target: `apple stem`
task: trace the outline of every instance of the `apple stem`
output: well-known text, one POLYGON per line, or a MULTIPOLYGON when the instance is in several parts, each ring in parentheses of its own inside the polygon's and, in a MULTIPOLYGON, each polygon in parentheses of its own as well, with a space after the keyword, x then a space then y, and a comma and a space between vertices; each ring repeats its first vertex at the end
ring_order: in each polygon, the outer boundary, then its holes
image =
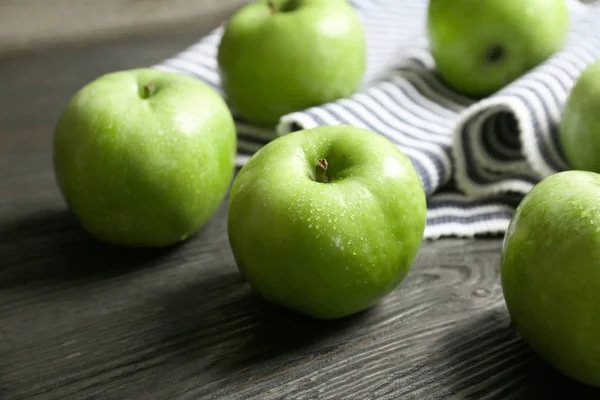
POLYGON ((148 83, 143 86, 142 97, 142 98, 146 99, 150 97, 154 93, 155 87, 153 83, 148 83))
POLYGON ((271 15, 275 14, 279 12, 279 10, 275 4, 272 0, 268 0, 267 3, 269 7, 271 14, 271 15))
POLYGON ((329 180, 326 174, 326 172, 328 167, 328 163, 326 159, 322 158, 317 161, 316 166, 316 181, 322 183, 327 183, 329 180))

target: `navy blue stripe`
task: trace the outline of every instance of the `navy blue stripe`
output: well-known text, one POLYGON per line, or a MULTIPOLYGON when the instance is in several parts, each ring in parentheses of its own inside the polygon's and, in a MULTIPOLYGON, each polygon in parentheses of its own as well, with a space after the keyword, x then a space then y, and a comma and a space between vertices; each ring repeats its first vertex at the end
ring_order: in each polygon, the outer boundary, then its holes
POLYGON ((495 115, 495 129, 499 142, 510 149, 521 151, 521 143, 519 139, 519 133, 514 113, 503 111, 495 115))
POLYGON ((420 59, 412 57, 409 61, 416 61, 423 69, 416 69, 409 66, 401 66, 395 69, 396 71, 417 73, 432 91, 441 94, 446 94, 452 97, 446 97, 451 102, 456 103, 464 108, 470 106, 475 101, 466 96, 453 90, 452 88, 447 85, 436 70, 430 70, 420 59))
MULTIPOLYGON (((389 113, 392 119, 395 119, 417 130, 420 130, 429 134, 441 137, 445 137, 449 136, 450 132, 444 134, 430 130, 418 125, 411 121, 409 121, 401 116, 402 114, 392 109, 387 105, 383 103, 375 96, 369 96, 370 100, 378 105, 389 113)), ((366 109, 373 110, 372 106, 367 103, 369 102, 364 102, 357 98, 352 100, 366 109)), ((424 137, 403 131, 404 135, 421 141, 424 137)), ((422 121, 423 121, 423 117, 417 115, 413 112, 404 108, 403 110, 405 114, 409 114, 422 121)), ((387 92, 380 91, 384 96, 392 102, 392 100, 387 92)), ((394 131, 399 129, 393 127, 394 131)), ((436 142, 435 145, 442 146, 436 142)))
MULTIPOLYGON (((467 174, 471 180, 483 186, 487 186, 497 181, 490 181, 486 180, 477 173, 476 164, 473 155, 473 149, 470 147, 471 143, 468 132, 470 129, 473 121, 470 121, 464 125, 461 133, 463 145, 463 153, 465 157, 464 163, 466 167, 467 174)), ((524 174, 515 174, 510 178, 519 179, 533 184, 537 182, 537 179, 524 174)))
POLYGON ((498 131, 494 129, 495 125, 496 118, 492 116, 483 123, 481 135, 482 135, 482 142, 486 152, 494 158, 500 161, 508 161, 512 159, 505 154, 500 151, 499 149, 491 143, 491 137, 494 136, 498 137, 497 133, 498 131))
POLYGON ((466 210, 484 206, 492 206, 500 204, 515 208, 519 203, 521 199, 520 196, 518 198, 514 197, 512 198, 508 196, 501 196, 494 199, 494 203, 488 199, 477 200, 471 199, 467 202, 444 200, 437 200, 434 198, 428 202, 428 209, 433 210, 443 208, 452 208, 466 210))
POLYGON ((466 225, 472 224, 485 221, 496 220, 510 220, 512 217, 512 213, 508 212, 494 212, 486 214, 469 216, 443 216, 431 218, 426 219, 429 225, 438 225, 454 223, 458 223, 466 225))
MULTIPOLYGON (((528 112, 530 115, 534 125, 534 130, 537 144, 541 155, 546 163, 556 170, 560 168, 556 163, 553 158, 550 154, 549 143, 544 140, 542 130, 540 126, 540 119, 537 115, 530 103, 526 101, 523 95, 514 93, 512 96, 519 99, 523 105, 527 108, 528 112)), ((546 118, 549 116, 546 103, 545 104, 542 100, 542 104, 546 118)), ((535 91, 529 91, 533 94, 539 99, 539 97, 535 91)), ((552 122, 548 119, 548 124, 551 130, 552 122)))

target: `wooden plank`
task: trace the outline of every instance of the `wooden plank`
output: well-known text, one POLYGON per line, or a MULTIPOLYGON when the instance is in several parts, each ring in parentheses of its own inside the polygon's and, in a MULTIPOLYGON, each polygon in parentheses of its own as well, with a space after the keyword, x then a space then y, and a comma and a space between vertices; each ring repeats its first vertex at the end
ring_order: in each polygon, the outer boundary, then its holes
MULTIPOLYGON (((183 27, 200 26, 204 23, 222 19, 223 15, 252 0, 1 0, 0 5, 0 54, 10 52, 28 50, 50 45, 120 37, 127 35, 149 33, 183 27)), ((579 0, 585 3, 591 3, 598 0, 579 0)))
POLYGON ((402 285, 375 308, 344 320, 325 322, 314 321, 270 305, 254 294, 238 274, 226 239, 226 203, 200 232, 183 245, 161 251, 128 251, 102 245, 84 233, 67 212, 54 183, 51 155, 52 127, 63 107, 78 88, 104 72, 153 64, 189 45, 211 26, 205 25, 185 34, 162 35, 46 52, 0 61, 3 84, 0 94, 0 398, 5 399, 263 399, 465 399, 598 398, 598 393, 565 379, 542 362, 512 330, 503 302, 499 278, 500 238, 472 240, 442 240, 424 244, 414 267, 402 285))
POLYGON ((249 0, 72 0, 2 0, 0 4, 0 53, 9 52, 68 42, 82 42, 87 40, 111 38, 134 34, 163 31, 175 27, 200 25, 222 20, 225 15, 249 0))

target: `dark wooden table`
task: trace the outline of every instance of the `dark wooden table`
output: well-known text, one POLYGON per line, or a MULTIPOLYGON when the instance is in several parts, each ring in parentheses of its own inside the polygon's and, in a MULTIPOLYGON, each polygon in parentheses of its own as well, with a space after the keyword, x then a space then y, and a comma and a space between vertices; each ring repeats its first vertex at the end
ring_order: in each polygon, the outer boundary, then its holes
POLYGON ((108 71, 151 65, 194 42, 208 27, 201 27, 197 31, 123 40, 118 42, 51 50, 0 60, 0 399, 20 399, 294 399, 583 398, 600 398, 600 394, 561 377, 533 354, 511 328, 499 282, 500 238, 470 240, 448 239, 424 244, 413 270, 397 290, 376 307, 345 320, 318 322, 272 306, 253 293, 237 272, 226 238, 226 203, 199 233, 182 245, 162 251, 138 251, 119 249, 98 243, 81 230, 68 213, 55 185, 51 161, 52 129, 58 115, 76 90, 92 79, 108 71))

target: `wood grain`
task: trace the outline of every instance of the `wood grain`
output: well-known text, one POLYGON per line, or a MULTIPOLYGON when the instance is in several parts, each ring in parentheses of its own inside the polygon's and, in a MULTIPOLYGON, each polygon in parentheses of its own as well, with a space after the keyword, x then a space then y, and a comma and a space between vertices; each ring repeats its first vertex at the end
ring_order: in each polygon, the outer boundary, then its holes
POLYGON ((134 34, 159 32, 184 26, 188 28, 221 20, 233 10, 249 0, 70 0, 1 0, 0 5, 0 53, 19 51, 72 42, 83 43, 93 40, 102 40, 134 34))
MULTIPOLYGON (((0 5, 0 54, 25 51, 59 44, 88 42, 92 40, 102 40, 134 34, 146 34, 154 32, 198 26, 221 19, 228 13, 251 0, 50 0, 1 0, 0 5)), ((599 0, 579 0, 584 3, 591 3, 599 0)))
POLYGON ((502 298, 499 276, 500 238, 469 240, 444 240, 424 244, 412 271, 400 287, 373 309, 340 321, 315 321, 270 305, 253 293, 239 275, 228 246, 226 232, 226 203, 200 232, 184 244, 162 251, 133 251, 102 245, 85 234, 66 210, 54 183, 50 154, 53 123, 70 97, 79 87, 103 72, 152 64, 194 42, 208 25, 195 32, 45 52, 0 62, 0 74, 4 79, 0 100, 0 399, 365 399, 481 399, 598 398, 598 392, 569 381, 544 364, 512 330, 502 298))

